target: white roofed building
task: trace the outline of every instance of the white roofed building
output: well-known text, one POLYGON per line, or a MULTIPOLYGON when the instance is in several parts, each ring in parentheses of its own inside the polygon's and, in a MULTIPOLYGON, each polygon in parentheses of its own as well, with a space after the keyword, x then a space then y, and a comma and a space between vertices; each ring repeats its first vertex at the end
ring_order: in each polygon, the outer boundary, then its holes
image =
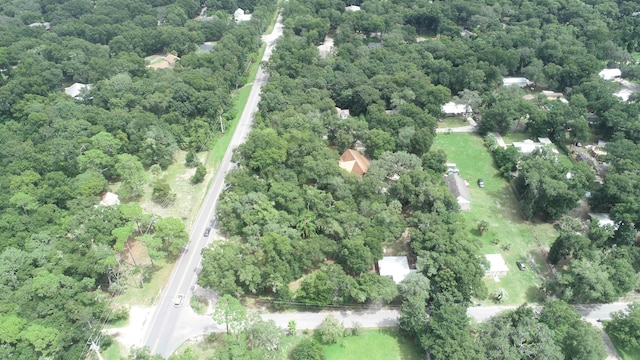
POLYGON ((378 261, 378 270, 380 276, 384 276, 391 277, 396 284, 402 282, 407 275, 415 271, 415 270, 410 269, 407 257, 405 256, 387 256, 378 261))
POLYGON ((450 115, 461 115, 469 113, 473 112, 472 111, 470 107, 470 106, 463 104, 458 104, 454 102, 449 102, 441 106, 441 110, 443 114, 450 115))
POLYGON ((119 205, 120 203, 119 197, 116 193, 108 192, 103 195, 101 200, 99 204, 101 206, 110 206, 119 205))
POLYGON ((612 68, 610 69, 603 69, 603 70, 599 72, 599 75, 602 79, 607 80, 612 80, 621 77, 621 70, 618 68, 612 68))
POLYGON ((241 23, 239 22, 247 21, 251 20, 252 15, 250 14, 245 14, 245 12, 243 9, 239 8, 234 12, 234 19, 236 23, 241 23))
POLYGON ((92 88, 92 84, 75 83, 70 86, 64 89, 65 93, 68 95, 73 97, 77 99, 81 99, 82 97, 82 93, 86 88, 86 92, 92 88))
POLYGON ((515 86, 523 88, 529 86, 533 85, 533 82, 526 78, 522 77, 507 77, 503 78, 503 86, 515 86))
POLYGON ((360 11, 361 10, 360 6, 354 5, 350 5, 345 8, 345 11, 354 12, 360 11))

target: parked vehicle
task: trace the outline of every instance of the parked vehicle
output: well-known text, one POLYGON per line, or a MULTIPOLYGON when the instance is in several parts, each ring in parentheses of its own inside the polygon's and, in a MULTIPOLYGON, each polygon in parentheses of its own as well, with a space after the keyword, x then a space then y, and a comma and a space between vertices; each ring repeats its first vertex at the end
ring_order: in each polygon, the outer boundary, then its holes
POLYGON ((184 299, 184 295, 182 294, 178 294, 175 299, 174 302, 174 307, 180 307, 184 299))

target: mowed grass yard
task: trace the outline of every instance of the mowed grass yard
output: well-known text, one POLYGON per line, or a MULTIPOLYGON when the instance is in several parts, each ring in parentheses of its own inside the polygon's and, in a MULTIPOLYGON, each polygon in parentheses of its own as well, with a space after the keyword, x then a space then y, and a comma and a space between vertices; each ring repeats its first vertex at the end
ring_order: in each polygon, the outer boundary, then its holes
POLYGON ((437 134, 433 147, 445 150, 447 154, 447 162, 456 163, 461 177, 468 182, 472 202, 470 211, 461 212, 465 220, 469 236, 479 242, 481 254, 502 254, 510 271, 497 282, 492 278, 484 279, 490 295, 498 288, 505 288, 509 296, 505 304, 520 304, 524 302, 536 302, 540 299, 539 289, 545 277, 550 276, 550 271, 543 258, 550 245, 558 235, 552 224, 533 221, 529 222, 523 220, 515 196, 506 180, 501 177, 494 166, 493 159, 484 145, 483 139, 475 134, 463 133, 437 134), (477 225, 482 219, 490 223, 489 230, 484 235, 480 236, 477 229, 477 225), (526 271, 519 271, 515 261, 523 261, 527 267, 526 271), (477 178, 483 178, 486 187, 480 189, 477 184, 477 178), (504 244, 511 244, 507 251, 504 244), (493 243, 494 238, 498 241, 497 245, 493 243))
POLYGON ((363 330, 360 336, 344 337, 336 344, 324 346, 326 357, 327 360, 360 360, 364 359, 371 360, 417 360, 424 359, 424 355, 419 347, 412 343, 409 339, 399 336, 398 329, 394 328, 382 329, 363 330))
MULTIPOLYGON (((420 360, 425 358, 421 349, 407 338, 401 336, 397 328, 389 328, 387 329, 363 329, 359 336, 346 336, 342 338, 335 344, 322 346, 326 356, 326 360, 360 360, 364 359, 371 360, 420 360)), ((205 341, 195 343, 183 344, 174 354, 182 354, 190 350, 199 360, 213 356, 216 350, 217 344, 205 341)), ((292 349, 303 339, 312 335, 305 331, 306 335, 283 336, 280 345, 280 352, 277 358, 281 360, 287 360, 292 349)))

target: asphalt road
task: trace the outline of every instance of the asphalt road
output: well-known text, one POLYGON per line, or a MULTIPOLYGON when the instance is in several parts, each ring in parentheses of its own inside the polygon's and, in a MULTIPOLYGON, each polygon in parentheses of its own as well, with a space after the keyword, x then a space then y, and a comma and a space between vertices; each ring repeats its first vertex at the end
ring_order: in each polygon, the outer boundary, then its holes
MULTIPOLYGON (((191 309, 188 302, 197 279, 197 274, 201 261, 201 252, 216 236, 215 209, 218 198, 224 187, 224 177, 232 167, 231 159, 234 149, 245 141, 251 128, 253 117, 258 108, 260 97, 261 87, 268 81, 268 75, 260 68, 253 83, 248 99, 229 146, 214 177, 196 220, 191 229, 189 244, 175 266, 169 281, 165 287, 151 317, 145 325, 144 345, 149 347, 152 353, 157 353, 166 358, 187 338, 191 336, 188 328, 193 328, 192 320, 198 317, 191 309), (174 304, 175 298, 179 294, 184 295, 184 301, 178 308, 174 304), (214 228, 208 237, 203 236, 206 227, 214 228)), ((276 40, 282 33, 282 20, 280 16, 271 34, 262 36, 267 45, 262 61, 267 61, 270 57, 276 40)), ((197 331, 211 332, 217 329, 216 324, 206 324, 197 331)))
MULTIPOLYGON (((265 320, 273 320, 278 327, 286 329, 289 321, 294 320, 298 330, 309 329, 316 329, 327 316, 331 314, 347 327, 351 327, 357 322, 364 328, 397 327, 399 311, 394 309, 372 309, 370 310, 340 310, 334 311, 265 313, 260 316, 265 320)), ((183 312, 184 316, 180 320, 167 349, 175 350, 178 346, 187 340, 213 332, 225 332, 225 325, 218 325, 212 320, 210 315, 198 315, 193 312, 190 307, 186 306, 183 312)), ((626 309, 627 303, 618 303, 604 304, 574 305, 584 319, 593 323, 599 320, 609 320, 613 312, 626 309)), ((483 322, 503 311, 516 309, 518 306, 474 306, 467 309, 467 315, 478 322, 483 322)), ((543 307, 540 306, 533 306, 538 313, 543 307)), ((170 350, 166 353, 161 353, 166 357, 170 354, 170 350)))

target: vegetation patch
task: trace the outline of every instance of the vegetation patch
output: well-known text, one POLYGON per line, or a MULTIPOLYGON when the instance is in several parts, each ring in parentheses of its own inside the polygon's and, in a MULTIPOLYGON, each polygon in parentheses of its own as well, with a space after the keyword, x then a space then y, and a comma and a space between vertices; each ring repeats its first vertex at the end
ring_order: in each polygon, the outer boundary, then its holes
POLYGON ((610 340, 613 344, 617 352, 622 360, 635 360, 640 359, 640 347, 630 348, 626 348, 626 349, 621 346, 619 342, 618 342, 613 339, 610 340))
POLYGON ((338 343, 330 345, 324 345, 325 352, 327 360, 359 360, 363 359, 378 360, 395 360, 393 359, 414 360, 423 359, 424 355, 420 349, 408 339, 401 336, 397 329, 373 329, 369 330, 363 330, 360 336, 350 336, 341 338, 338 343))
POLYGON ((448 116, 443 118, 438 121, 438 128, 453 128, 467 126, 469 125, 468 121, 464 118, 459 116, 448 116))
POLYGON ((551 243, 558 235, 553 225, 535 220, 530 222, 523 220, 518 202, 510 186, 493 165, 493 161, 481 138, 474 134, 455 133, 436 136, 434 146, 447 152, 447 162, 456 163, 462 178, 469 183, 469 190, 472 202, 470 211, 462 212, 470 237, 477 240, 481 245, 480 254, 500 253, 509 267, 509 272, 497 282, 490 278, 485 280, 490 295, 500 288, 504 288, 509 293, 505 304, 519 304, 525 302, 534 302, 539 300, 539 289, 550 274, 544 257, 551 243), (484 220, 489 223, 488 229, 481 236, 476 225, 484 220), (515 261, 523 261, 527 266, 526 271, 519 271, 515 261), (485 185, 483 189, 476 184, 478 178, 483 178, 485 185))

